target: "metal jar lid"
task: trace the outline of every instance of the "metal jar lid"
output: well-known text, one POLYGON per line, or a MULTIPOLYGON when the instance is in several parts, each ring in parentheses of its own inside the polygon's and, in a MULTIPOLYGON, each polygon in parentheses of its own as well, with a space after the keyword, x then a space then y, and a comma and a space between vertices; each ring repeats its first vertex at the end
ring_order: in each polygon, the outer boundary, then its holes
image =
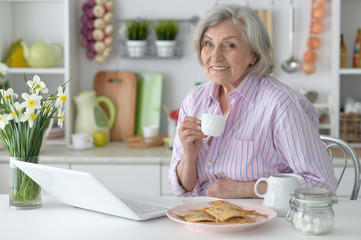
POLYGON ((293 195, 291 201, 295 203, 295 205, 319 206, 324 206, 331 205, 337 202, 336 196, 330 191, 326 189, 316 188, 298 188, 293 195))

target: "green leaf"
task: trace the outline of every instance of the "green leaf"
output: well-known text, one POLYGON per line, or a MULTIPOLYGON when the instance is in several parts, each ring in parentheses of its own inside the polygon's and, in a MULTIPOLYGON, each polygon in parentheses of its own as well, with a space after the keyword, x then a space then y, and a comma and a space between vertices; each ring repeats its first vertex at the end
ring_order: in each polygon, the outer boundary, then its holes
POLYGON ((175 40, 176 37, 178 32, 178 24, 173 20, 158 20, 157 24, 154 26, 153 27, 156 33, 158 40, 175 40))
POLYGON ((128 40, 146 40, 147 36, 148 38, 148 33, 149 21, 145 20, 139 21, 132 20, 127 23, 128 33, 128 40))

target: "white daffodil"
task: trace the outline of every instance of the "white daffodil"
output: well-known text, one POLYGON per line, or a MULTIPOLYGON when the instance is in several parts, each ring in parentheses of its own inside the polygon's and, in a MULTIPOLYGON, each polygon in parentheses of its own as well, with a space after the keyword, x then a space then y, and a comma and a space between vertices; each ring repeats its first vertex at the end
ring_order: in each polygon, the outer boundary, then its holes
POLYGON ((8 66, 6 64, 2 63, 0 63, 0 75, 1 73, 4 77, 7 73, 8 71, 8 66))
POLYGON ((8 118, 8 114, 0 114, 0 128, 2 129, 6 128, 5 127, 9 122, 8 118))
POLYGON ((16 99, 18 96, 18 94, 14 93, 14 92, 12 88, 10 88, 6 90, 2 89, 0 90, 0 94, 2 95, 5 100, 9 101, 11 98, 12 97, 14 96, 16 99))
POLYGON ((62 106, 62 102, 63 103, 65 102, 67 98, 64 92, 62 87, 60 85, 58 88, 57 99, 55 103, 55 107, 57 107, 57 108, 62 106))
MULTIPOLYGON (((0 95, 3 97, 0 97, 0 103, 3 104, 4 103, 4 99, 2 98, 5 98, 5 92, 7 92, 3 89, 0 89, 0 95)), ((1 84, 1 80, 0 82, 1 84)))
POLYGON ((44 93, 48 93, 49 91, 46 87, 45 83, 42 81, 41 81, 39 76, 35 74, 32 81, 30 80, 27 81, 27 85, 31 88, 32 92, 36 92, 34 93, 39 94, 39 92, 44 93))
POLYGON ((25 112, 23 116, 20 119, 21 122, 25 122, 27 121, 29 122, 29 126, 31 129, 33 125, 35 120, 36 120, 38 114, 36 113, 34 109, 30 109, 28 108, 25 112))
POLYGON ((14 105, 12 105, 10 106, 11 112, 8 116, 8 119, 9 121, 13 119, 16 121, 14 122, 19 122, 19 121, 22 116, 22 109, 21 105, 17 102, 15 102, 14 105))
POLYGON ((59 108, 58 115, 58 124, 60 127, 61 128, 63 127, 63 123, 65 120, 65 111, 63 111, 60 109, 59 108))
POLYGON ((41 104, 40 103, 42 98, 43 97, 35 94, 28 95, 30 94, 26 93, 23 93, 22 96, 22 98, 26 101, 21 104, 22 109, 23 108, 30 109, 36 110, 34 109, 39 109, 41 108, 41 104))

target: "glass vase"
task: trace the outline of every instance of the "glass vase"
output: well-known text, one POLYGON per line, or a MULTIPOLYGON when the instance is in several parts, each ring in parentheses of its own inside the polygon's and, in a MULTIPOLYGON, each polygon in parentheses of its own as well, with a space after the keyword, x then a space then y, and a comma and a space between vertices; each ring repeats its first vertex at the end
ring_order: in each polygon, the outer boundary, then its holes
POLYGON ((16 209, 30 209, 37 208, 41 207, 42 202, 41 197, 41 187, 35 182, 30 178, 22 171, 13 164, 12 165, 12 160, 25 161, 25 162, 38 163, 39 156, 34 157, 10 157, 10 177, 9 182, 10 186, 9 193, 9 204, 11 208, 16 209))

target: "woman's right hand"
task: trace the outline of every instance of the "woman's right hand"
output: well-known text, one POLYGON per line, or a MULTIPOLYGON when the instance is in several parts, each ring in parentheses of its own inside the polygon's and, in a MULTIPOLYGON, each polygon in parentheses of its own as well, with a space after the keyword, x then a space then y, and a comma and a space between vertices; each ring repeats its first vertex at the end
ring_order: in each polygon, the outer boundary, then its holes
POLYGON ((185 117, 179 127, 178 131, 178 135, 183 147, 183 156, 179 163, 177 167, 177 172, 179 181, 181 185, 187 192, 192 191, 197 183, 197 157, 203 143, 203 140, 206 136, 202 133, 201 128, 201 122, 199 119, 192 117, 185 117))
POLYGON ((179 128, 178 133, 180 141, 181 141, 184 153, 184 157, 188 158, 189 159, 196 159, 199 152, 201 148, 203 143, 203 139, 207 137, 201 130, 201 122, 198 118, 192 117, 185 117, 179 128))

